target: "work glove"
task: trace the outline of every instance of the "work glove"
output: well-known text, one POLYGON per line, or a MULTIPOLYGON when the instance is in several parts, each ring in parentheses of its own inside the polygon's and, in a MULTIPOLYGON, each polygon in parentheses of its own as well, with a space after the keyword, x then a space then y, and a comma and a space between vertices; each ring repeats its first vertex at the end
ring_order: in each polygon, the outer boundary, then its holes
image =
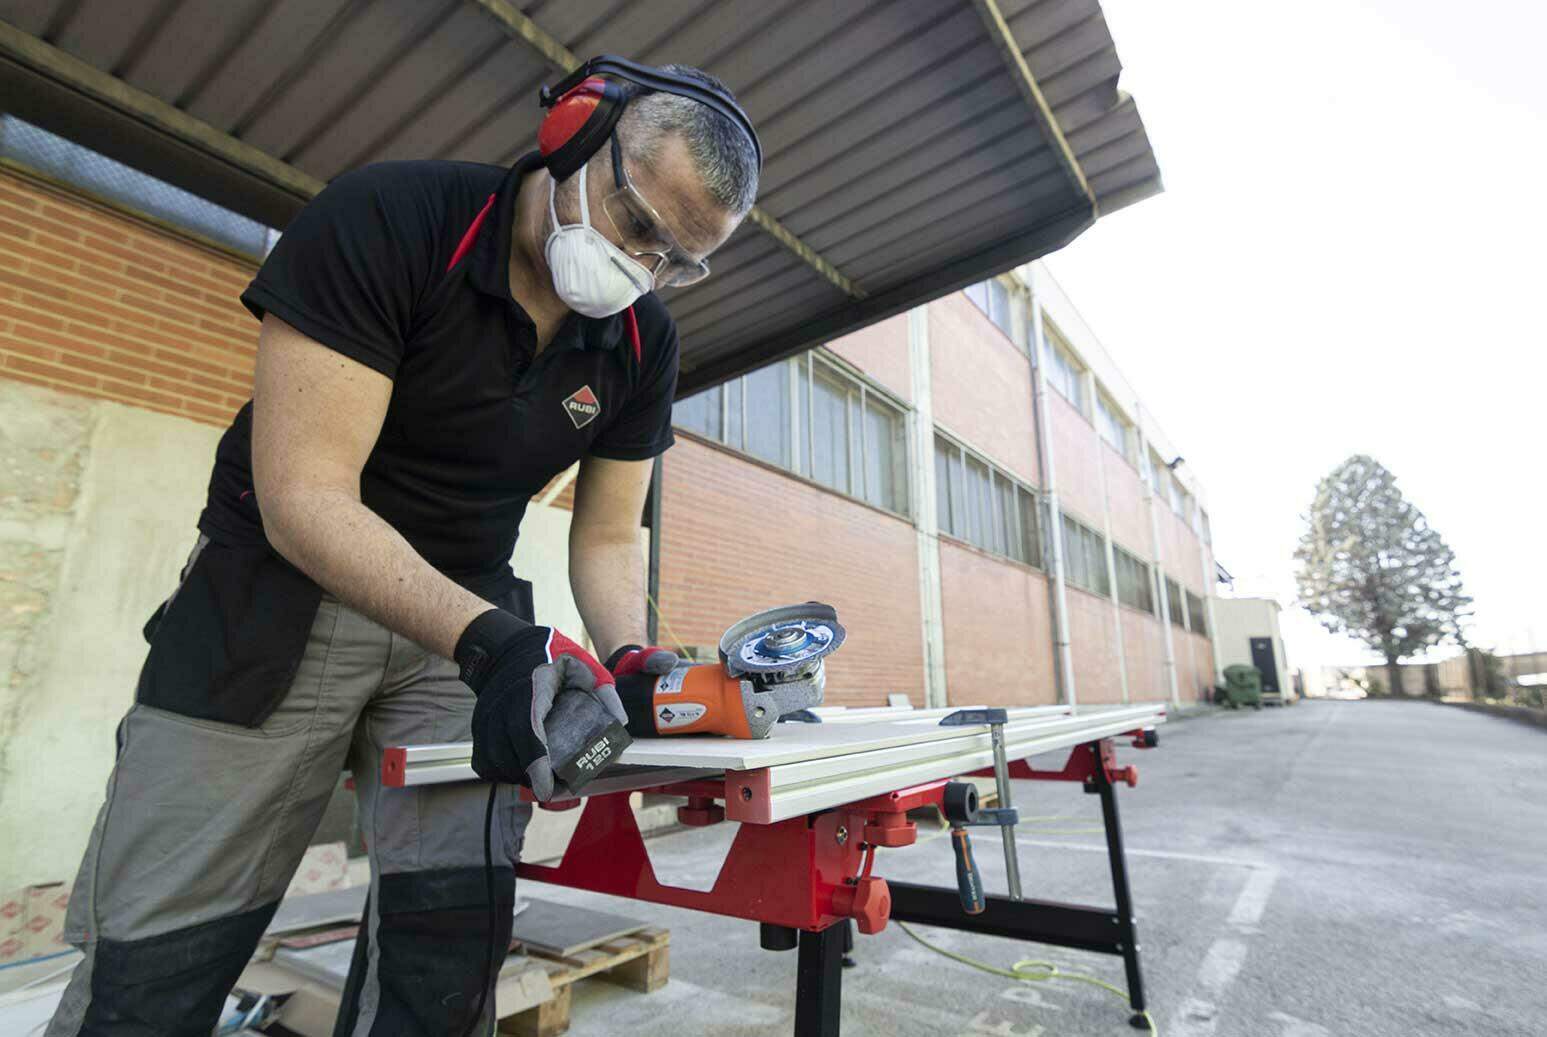
POLYGON ((659 676, 668 673, 678 665, 679 657, 669 650, 654 646, 646 647, 629 644, 619 648, 607 659, 606 668, 617 679, 641 673, 659 676))
POLYGON ((477 616, 460 638, 454 652, 463 680, 477 695, 473 719, 473 769, 484 780, 526 785, 540 802, 577 792, 559 779, 567 775, 572 781, 591 776, 574 769, 578 759, 584 770, 597 770, 626 746, 629 738, 621 730, 628 718, 617 696, 613 676, 582 647, 553 628, 531 625, 498 608, 477 616), (597 742, 605 736, 608 741, 597 758, 597 742))

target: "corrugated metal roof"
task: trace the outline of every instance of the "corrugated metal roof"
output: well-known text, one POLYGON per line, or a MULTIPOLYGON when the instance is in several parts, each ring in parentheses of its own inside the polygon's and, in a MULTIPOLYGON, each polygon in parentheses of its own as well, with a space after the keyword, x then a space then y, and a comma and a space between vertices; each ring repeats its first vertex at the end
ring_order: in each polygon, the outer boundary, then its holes
MULTIPOLYGON (((667 296, 683 335, 683 391, 693 390, 918 304, 1059 247, 1093 222, 1090 200, 1071 178, 982 12, 991 0, 265 0, 0 0, 0 18, 11 24, 0 53, 0 104, 31 121, 262 221, 283 226, 318 184, 361 164, 386 159, 437 156, 507 164, 535 143, 537 85, 557 78, 552 58, 508 30, 523 18, 575 55, 615 52, 649 63, 682 62, 705 68, 730 84, 758 127, 767 156, 758 208, 852 281, 852 295, 764 229, 748 221, 715 257, 713 278, 667 296), (114 79, 82 86, 81 73, 59 51, 114 79), (181 116, 197 124, 169 128, 181 116)), ((1103 214, 1160 190, 1159 172, 1135 106, 1117 87, 1120 65, 1097 0, 999 0, 997 7, 1103 214)))

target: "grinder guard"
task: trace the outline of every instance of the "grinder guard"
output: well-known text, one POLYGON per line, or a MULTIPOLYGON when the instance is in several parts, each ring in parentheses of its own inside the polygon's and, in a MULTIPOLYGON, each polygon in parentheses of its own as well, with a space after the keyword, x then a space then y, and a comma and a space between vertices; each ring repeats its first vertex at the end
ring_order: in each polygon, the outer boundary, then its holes
POLYGON ((644 710, 626 701, 631 717, 630 732, 638 736, 716 734, 739 738, 766 739, 780 717, 821 704, 825 689, 823 659, 843 644, 846 634, 831 606, 812 602, 761 611, 732 625, 718 643, 720 664, 683 664, 654 682, 649 710, 649 730, 636 730, 635 716, 643 719, 644 710))

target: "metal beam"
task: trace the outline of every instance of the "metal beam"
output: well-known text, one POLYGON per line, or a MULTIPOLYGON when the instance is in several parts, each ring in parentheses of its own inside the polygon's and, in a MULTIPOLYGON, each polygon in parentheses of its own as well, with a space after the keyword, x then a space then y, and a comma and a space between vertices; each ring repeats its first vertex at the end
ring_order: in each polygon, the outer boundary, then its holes
POLYGON ((972 0, 984 23, 991 40, 999 50, 1011 76, 1052 148, 1060 166, 1077 191, 1089 201, 1094 215, 1099 212, 1095 196, 1073 151, 1064 135, 1023 54, 996 0, 972 0))
POLYGON ((9 63, 89 101, 108 108, 164 136, 257 179, 304 203, 323 189, 324 182, 80 60, 0 20, 0 62, 9 63))
MULTIPOLYGON (((508 0, 469 0, 493 17, 510 36, 529 47, 558 72, 566 74, 583 64, 581 59, 508 0)), ((747 216, 751 222, 852 299, 865 299, 867 294, 832 264, 780 222, 758 206, 754 206, 747 216)))

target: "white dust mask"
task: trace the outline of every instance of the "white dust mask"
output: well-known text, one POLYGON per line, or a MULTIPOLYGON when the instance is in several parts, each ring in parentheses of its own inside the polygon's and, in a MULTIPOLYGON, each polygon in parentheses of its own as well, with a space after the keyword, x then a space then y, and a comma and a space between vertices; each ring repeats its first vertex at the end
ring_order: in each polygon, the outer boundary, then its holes
POLYGON ((581 224, 560 225, 554 204, 557 182, 550 179, 549 211, 555 228, 546 240, 545 253, 557 295, 571 309, 587 317, 604 318, 621 312, 654 286, 653 273, 609 241, 590 224, 587 198, 586 165, 582 165, 579 174, 581 224))

